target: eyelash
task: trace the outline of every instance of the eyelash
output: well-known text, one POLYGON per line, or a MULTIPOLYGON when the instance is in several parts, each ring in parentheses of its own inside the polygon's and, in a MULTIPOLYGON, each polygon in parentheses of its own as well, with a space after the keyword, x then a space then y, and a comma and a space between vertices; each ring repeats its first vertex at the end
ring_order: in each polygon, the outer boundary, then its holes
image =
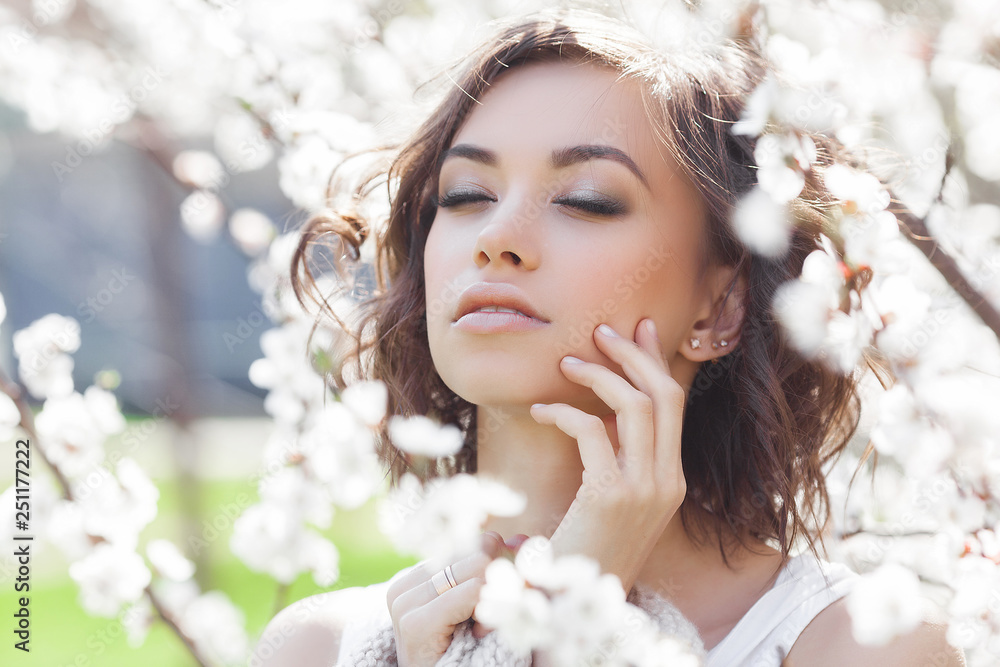
MULTIPOLYGON (((601 198, 602 199, 565 199, 554 202, 556 203, 569 206, 593 214, 611 217, 623 214, 626 208, 623 204, 613 200, 601 198)), ((449 193, 437 198, 437 206, 444 208, 451 207, 466 203, 471 203, 479 201, 496 201, 491 198, 481 194, 465 193, 449 193)))

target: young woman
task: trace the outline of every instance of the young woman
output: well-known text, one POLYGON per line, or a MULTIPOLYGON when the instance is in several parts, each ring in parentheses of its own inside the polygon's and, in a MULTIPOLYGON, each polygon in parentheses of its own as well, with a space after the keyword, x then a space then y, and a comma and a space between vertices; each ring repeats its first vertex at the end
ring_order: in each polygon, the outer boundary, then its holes
MULTIPOLYGON (((819 234, 818 207, 832 201, 820 178, 810 178, 796 203, 798 222, 789 251, 775 260, 752 254, 736 237, 728 220, 736 202, 755 182, 752 139, 729 131, 766 68, 748 44, 660 54, 620 22, 583 11, 535 15, 505 27, 464 62, 456 84, 396 158, 387 176, 395 184, 389 221, 376 253, 379 287, 355 333, 371 325, 372 340, 359 346, 355 360, 369 359, 365 372, 389 385, 391 413, 428 415, 463 428, 466 447, 442 469, 487 474, 526 494, 527 510, 518 517, 490 519, 482 552, 460 557, 443 574, 418 565, 381 584, 324 594, 298 602, 275 617, 262 638, 272 665, 343 665, 369 629, 391 620, 398 665, 435 665, 474 610, 486 564, 516 536, 545 535, 558 553, 583 553, 620 578, 627 592, 638 586, 668 599, 697 630, 711 665, 888 665, 965 664, 938 626, 928 624, 882 648, 855 643, 843 597, 857 575, 818 557, 815 543, 828 512, 823 466, 843 450, 859 423, 856 383, 794 353, 770 312, 776 287, 798 275, 819 234)), ((292 267, 297 294, 305 290, 297 271, 314 239, 333 230, 355 252, 370 230, 368 221, 349 215, 310 220, 292 267)), ((409 466, 383 436, 382 453, 395 481, 409 466)), ((841 157, 833 141, 818 135, 819 169, 841 157)))

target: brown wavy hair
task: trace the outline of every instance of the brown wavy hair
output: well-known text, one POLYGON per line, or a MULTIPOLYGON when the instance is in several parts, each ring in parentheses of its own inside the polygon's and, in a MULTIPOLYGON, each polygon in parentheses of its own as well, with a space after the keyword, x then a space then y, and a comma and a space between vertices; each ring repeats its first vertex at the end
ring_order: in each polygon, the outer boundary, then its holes
MULTIPOLYGON (((708 262, 735 267, 746 280, 745 315, 737 345, 717 363, 703 364, 691 384, 682 432, 682 462, 688 493, 681 507, 682 524, 691 538, 702 543, 714 534, 725 561, 732 538, 747 547, 746 539, 773 540, 786 558, 796 539, 803 538, 814 554, 830 512, 823 467, 837 458, 852 438, 861 415, 856 375, 845 376, 799 354, 790 344, 771 310, 777 287, 800 275, 805 257, 817 247, 818 234, 824 230, 824 210, 837 202, 812 174, 792 208, 797 220, 788 251, 777 260, 752 253, 736 236, 729 220, 737 200, 755 184, 754 137, 734 135, 731 130, 752 91, 769 71, 750 32, 720 45, 673 53, 652 48, 640 33, 621 21, 584 10, 542 11, 503 25, 479 48, 444 71, 451 82, 438 106, 403 145, 373 148, 394 153, 391 165, 368 173, 353 190, 355 204, 385 185, 391 206, 382 226, 348 205, 312 217, 305 223, 291 266, 293 290, 301 303, 306 293, 323 306, 308 263, 311 248, 333 248, 358 261, 362 242, 375 233, 374 275, 354 283, 355 296, 361 295, 357 321, 345 323, 327 306, 320 315, 333 317, 351 335, 350 358, 365 378, 382 380, 388 387, 390 414, 426 415, 461 428, 466 438, 462 451, 432 469, 417 471, 424 477, 476 470, 476 407, 447 388, 432 363, 427 336, 423 251, 436 210, 438 159, 496 76, 528 62, 551 61, 600 64, 640 83, 644 108, 659 136, 706 202, 708 262)), ((384 422, 377 446, 394 484, 412 463, 390 443, 384 422)), ((821 166, 838 160, 858 165, 833 139, 813 133, 821 166)), ((342 366, 328 375, 335 392, 347 386, 342 366)), ((871 276, 862 271, 852 278, 861 287, 871 276)), ((877 360, 866 351, 866 361, 876 371, 877 360)))

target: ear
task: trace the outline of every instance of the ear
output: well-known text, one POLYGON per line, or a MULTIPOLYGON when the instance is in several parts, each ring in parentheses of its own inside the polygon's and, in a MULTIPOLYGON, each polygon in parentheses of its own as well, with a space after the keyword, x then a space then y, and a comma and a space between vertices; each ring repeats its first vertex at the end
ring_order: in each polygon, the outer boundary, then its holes
POLYGON ((695 362, 703 362, 724 356, 733 350, 738 341, 745 313, 746 280, 744 275, 734 266, 717 266, 709 269, 708 279, 712 287, 706 294, 705 304, 681 345, 680 352, 685 358, 695 362))

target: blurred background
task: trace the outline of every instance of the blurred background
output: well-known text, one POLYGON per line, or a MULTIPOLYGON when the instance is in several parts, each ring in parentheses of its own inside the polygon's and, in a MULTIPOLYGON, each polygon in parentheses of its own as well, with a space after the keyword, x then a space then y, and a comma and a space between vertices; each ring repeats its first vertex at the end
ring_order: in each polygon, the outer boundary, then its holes
MULTIPOLYGON (((258 500, 257 481, 264 448, 275 426, 262 407, 267 391, 250 383, 247 368, 261 355, 260 334, 273 325, 246 276, 252 260, 223 235, 213 240, 195 240, 180 224, 180 206, 188 192, 148 154, 116 141, 59 180, 51 163, 66 160, 67 142, 56 134, 32 132, 22 112, 5 105, 0 120, 0 288, 8 311, 0 331, 0 367, 9 378, 15 371, 11 334, 51 312, 78 319, 82 344, 74 356, 73 383, 82 392, 102 371, 117 370, 122 380, 114 391, 128 422, 125 432, 104 443, 109 459, 124 453, 138 461, 160 490, 157 519, 143 532, 143 543, 162 536, 184 545, 186 535, 204 540, 204 547, 184 550, 198 565, 197 578, 203 589, 223 589, 245 616, 247 630, 253 637, 283 605, 322 590, 305 574, 280 595, 274 578, 252 571, 227 547, 237 513, 258 500)), ((51 546, 36 541, 31 576, 32 635, 30 656, 14 649, 10 640, 0 644, 0 664, 65 665, 197 665, 174 633, 157 623, 140 649, 131 647, 121 621, 87 615, 78 602, 78 586, 68 575, 66 558, 51 546)), ((381 582, 412 560, 400 559, 372 527, 375 519, 372 505, 339 516, 327 534, 340 549, 341 578, 334 588, 381 582)), ((274 163, 258 170, 234 175, 223 196, 228 207, 249 206, 291 229, 303 216, 280 190, 274 163)), ((11 577, 4 577, 0 600, 5 616, 17 605, 11 577)), ((0 467, 0 486, 12 484, 12 464, 0 467)), ((36 457, 34 473, 39 480, 47 473, 36 457)))
MULTIPOLYGON (((261 336, 288 320, 287 304, 274 290, 289 257, 287 241, 310 214, 324 210, 324 191, 333 166, 358 149, 406 136, 448 79, 418 88, 491 30, 491 22, 555 4, 594 8, 614 16, 629 14, 654 36, 695 31, 702 42, 740 30, 749 2, 543 2, 508 0, 142 0, 4 0, 0 5, 0 289, 7 316, 0 316, 0 373, 18 381, 13 335, 52 313, 74 318, 81 326, 71 374, 77 392, 95 384, 112 390, 127 423, 101 443, 107 458, 133 457, 159 490, 156 518, 141 533, 140 546, 166 537, 196 565, 194 578, 202 591, 225 591, 251 646, 272 615, 291 602, 319 591, 381 582, 416 559, 399 556, 378 530, 374 498, 353 509, 338 509, 330 527, 318 529, 339 551, 339 579, 326 587, 302 568, 286 586, 250 566, 229 548, 235 519, 261 499, 258 487, 271 448, 295 429, 286 405, 265 402, 275 392, 251 381, 251 364, 265 356, 261 336)), ((878 142, 918 159, 900 188, 921 215, 937 192, 946 168, 948 124, 966 124, 969 168, 959 186, 969 203, 995 196, 1000 167, 995 98, 977 93, 1000 88, 989 76, 940 101, 923 70, 939 32, 955 59, 995 58, 1000 37, 968 38, 981 25, 970 2, 855 1, 843 24, 827 21, 820 11, 799 19, 797 4, 771 2, 775 52, 794 68, 810 58, 835 54, 842 80, 826 87, 851 99, 849 137, 878 142)), ((185 666, 197 664, 176 634, 155 622, 141 646, 134 647, 121 614, 104 617, 85 613, 65 555, 44 540, 34 542, 31 568, 31 654, 12 648, 10 614, 18 603, 9 562, 0 585, 0 664, 60 666, 116 665, 185 666)), ((1000 238, 1000 216, 993 207, 968 224, 1000 238)), ((13 446, 4 445, 0 490, 13 484, 13 446)), ((57 488, 40 460, 35 459, 31 479, 57 488)), ((972 265, 988 288, 1000 293, 995 274, 972 265)), ((26 395, 30 410, 37 416, 43 399, 26 395)))

